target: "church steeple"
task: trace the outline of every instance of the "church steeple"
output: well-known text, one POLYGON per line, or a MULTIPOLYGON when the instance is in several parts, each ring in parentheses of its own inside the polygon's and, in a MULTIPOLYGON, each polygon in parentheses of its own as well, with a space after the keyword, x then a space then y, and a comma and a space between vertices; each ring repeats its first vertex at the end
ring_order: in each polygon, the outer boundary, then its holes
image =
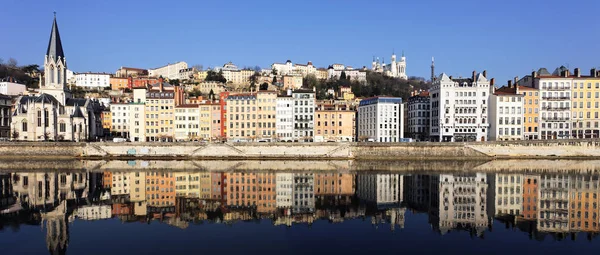
POLYGON ((53 57, 55 61, 59 59, 57 58, 59 57, 64 60, 64 54, 58 27, 56 19, 56 12, 54 12, 54 19, 51 32, 49 43, 46 55, 49 57, 53 57))

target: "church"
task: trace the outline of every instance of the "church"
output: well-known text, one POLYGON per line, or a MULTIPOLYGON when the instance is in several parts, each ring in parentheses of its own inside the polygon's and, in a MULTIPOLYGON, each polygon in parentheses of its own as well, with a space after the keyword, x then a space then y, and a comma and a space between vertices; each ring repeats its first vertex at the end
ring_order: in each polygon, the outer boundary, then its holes
POLYGON ((79 98, 73 98, 66 82, 67 63, 63 50, 55 14, 48 46, 44 61, 44 78, 40 74, 39 93, 35 95, 25 95, 18 97, 15 103, 11 124, 11 136, 13 140, 22 141, 92 141, 103 135, 102 121, 100 115, 103 107, 98 100, 79 98))
POLYGON ((391 64, 385 64, 385 60, 380 60, 379 57, 373 58, 371 70, 378 73, 381 73, 387 76, 397 78, 403 79, 407 79, 408 77, 406 74, 406 59, 403 52, 400 61, 397 60, 395 53, 393 53, 391 57, 391 64))

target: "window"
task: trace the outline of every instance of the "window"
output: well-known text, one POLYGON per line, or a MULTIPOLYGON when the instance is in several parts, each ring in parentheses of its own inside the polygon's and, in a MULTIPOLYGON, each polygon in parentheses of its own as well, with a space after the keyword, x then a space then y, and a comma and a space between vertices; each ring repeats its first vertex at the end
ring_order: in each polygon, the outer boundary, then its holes
POLYGON ((27 123, 28 122, 24 121, 22 123, 22 130, 23 132, 27 132, 27 123))
POLYGON ((66 132, 66 124, 63 122, 62 121, 59 125, 59 132, 66 132))
POLYGON ((37 126, 40 127, 41 127, 41 110, 38 110, 37 113, 37 126))

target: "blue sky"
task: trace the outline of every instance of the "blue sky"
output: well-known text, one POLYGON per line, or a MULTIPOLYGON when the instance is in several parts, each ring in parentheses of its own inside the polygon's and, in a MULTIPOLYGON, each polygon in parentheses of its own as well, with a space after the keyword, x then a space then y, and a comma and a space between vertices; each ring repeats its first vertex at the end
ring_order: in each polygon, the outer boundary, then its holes
POLYGON ((292 1, 194 1, 114 0, 92 1, 62 0, 2 0, 0 30, 3 34, 0 43, 0 58, 14 57, 21 64, 42 64, 50 33, 53 11, 57 11, 58 23, 69 68, 76 72, 114 72, 121 66, 152 68, 179 61, 185 61, 190 65, 201 64, 205 67, 217 66, 232 61, 240 67, 258 65, 265 68, 274 62, 283 62, 289 59, 296 63, 311 61, 318 66, 340 63, 356 67, 369 66, 373 55, 384 57, 387 63, 394 48, 398 56, 404 49, 407 59, 407 71, 409 76, 429 77, 431 56, 436 56, 436 73, 444 72, 457 76, 469 76, 472 70, 488 70, 489 76, 498 78, 501 84, 515 76, 523 76, 542 66, 551 70, 560 65, 582 68, 587 73, 591 67, 600 67, 600 18, 600 1, 516 0, 488 1, 475 0, 363 1, 312 0, 292 1))

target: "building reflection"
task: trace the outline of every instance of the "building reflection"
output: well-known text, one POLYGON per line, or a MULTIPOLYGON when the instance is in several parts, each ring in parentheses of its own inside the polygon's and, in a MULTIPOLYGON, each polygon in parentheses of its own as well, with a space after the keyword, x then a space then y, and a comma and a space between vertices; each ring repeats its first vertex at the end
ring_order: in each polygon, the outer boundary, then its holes
POLYGON ((556 239, 575 238, 579 232, 588 233, 588 238, 594 238, 599 231, 600 177, 593 175, 577 175, 546 173, 499 173, 495 174, 473 173, 430 174, 308 172, 224 172, 116 171, 98 172, 76 171, 70 172, 48 171, 44 172, 20 172, 0 174, 0 229, 10 226, 18 228, 19 224, 38 225, 45 229, 47 249, 53 254, 62 254, 66 252, 69 240, 69 226, 77 221, 90 221, 117 219, 125 223, 161 223, 183 229, 200 224, 233 224, 246 221, 269 222, 275 226, 310 226, 317 221, 339 224, 352 219, 364 220, 377 229, 395 230, 404 228, 407 216, 425 214, 432 229, 443 235, 452 232, 466 232, 475 237, 484 238, 486 232, 491 232, 494 220, 527 233, 531 239, 542 240, 548 235, 556 239))

